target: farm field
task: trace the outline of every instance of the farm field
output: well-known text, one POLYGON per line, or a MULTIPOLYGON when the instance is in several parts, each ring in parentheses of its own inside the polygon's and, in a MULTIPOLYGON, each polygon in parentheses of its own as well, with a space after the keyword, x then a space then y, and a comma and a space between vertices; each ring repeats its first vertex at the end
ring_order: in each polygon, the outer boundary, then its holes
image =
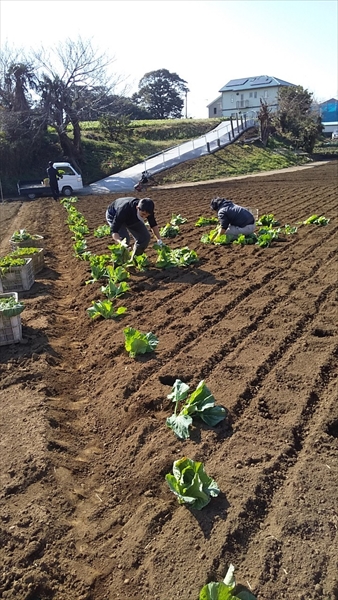
MULTIPOLYGON (((0 598, 22 600, 198 600, 199 591, 208 581, 221 581, 232 562, 237 580, 261 600, 336 600, 338 596, 338 431, 337 234, 338 228, 337 161, 303 170, 181 188, 155 189, 148 195, 155 201, 157 222, 163 227, 175 212, 188 219, 177 237, 168 242, 172 248, 187 246, 198 253, 199 264, 165 270, 155 267, 156 253, 151 245, 146 253, 152 264, 146 272, 131 271, 130 292, 117 302, 129 310, 118 320, 90 320, 86 311, 93 300, 102 299, 100 284, 84 284, 90 277, 88 263, 75 258, 65 208, 51 199, 0 203, 0 255, 9 252, 9 237, 19 228, 45 236, 46 265, 29 291, 19 294, 27 306, 22 314, 23 340, 18 345, 0 346, 0 465, 0 560, 3 567, 0 579, 0 598), (243 205, 258 208, 260 214, 273 213, 280 223, 293 225, 315 213, 331 218, 327 227, 301 226, 297 233, 264 249, 257 246, 209 246, 199 241, 206 228, 194 227, 199 216, 211 216, 210 201, 215 196, 227 197, 243 205), (176 378, 188 383, 192 391, 203 379, 218 403, 228 410, 228 418, 212 429, 201 423, 192 427, 190 440, 179 440, 165 424, 174 407, 167 397, 176 378), (221 493, 200 511, 180 506, 164 480, 174 461, 185 456, 204 463, 206 472, 218 483, 221 493), (124 348, 123 329, 128 326, 154 334, 160 339, 156 352, 132 359, 124 348)), ((118 194, 81 197, 75 206, 87 220, 91 234, 87 237, 88 249, 97 254, 106 253, 110 238, 94 238, 92 231, 105 223, 105 208, 118 194)))

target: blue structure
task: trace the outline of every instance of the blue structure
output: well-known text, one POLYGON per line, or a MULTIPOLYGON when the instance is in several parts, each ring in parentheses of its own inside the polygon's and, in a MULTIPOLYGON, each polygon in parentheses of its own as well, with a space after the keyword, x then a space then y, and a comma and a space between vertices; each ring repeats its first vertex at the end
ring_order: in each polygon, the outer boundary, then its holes
POLYGON ((328 123, 338 123, 338 100, 333 98, 320 104, 319 105, 321 117, 323 122, 328 123))
POLYGON ((324 126, 324 133, 331 134, 338 129, 338 100, 333 98, 331 99, 319 104, 319 108, 323 126, 324 126))

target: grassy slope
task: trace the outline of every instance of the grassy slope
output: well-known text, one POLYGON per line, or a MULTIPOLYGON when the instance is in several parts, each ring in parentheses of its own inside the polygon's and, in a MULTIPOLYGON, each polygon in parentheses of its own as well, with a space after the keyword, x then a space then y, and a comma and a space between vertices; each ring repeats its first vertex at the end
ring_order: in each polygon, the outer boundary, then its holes
MULTIPOLYGON (((89 134, 90 138, 97 137, 96 141, 92 139, 85 138, 84 143, 86 154, 86 163, 84 167, 84 180, 88 183, 120 171, 142 161, 149 156, 199 136, 214 128, 220 120, 209 119, 195 121, 177 120, 133 122, 131 126, 133 132, 128 138, 109 143, 103 140, 93 128, 89 134)), ((312 160, 308 155, 294 152, 286 141, 279 139, 270 139, 269 148, 264 148, 260 142, 246 143, 246 138, 251 138, 259 133, 252 130, 246 133, 235 143, 211 155, 188 161, 157 175, 156 178, 159 183, 175 183, 201 181, 278 169, 306 163, 312 160)))
POLYGON ((306 163, 310 159, 305 155, 298 155, 286 148, 280 149, 265 148, 258 142, 248 144, 244 142, 239 141, 215 153, 204 157, 186 162, 157 176, 158 181, 162 183, 173 183, 201 181, 208 181, 208 180, 273 170, 306 163))

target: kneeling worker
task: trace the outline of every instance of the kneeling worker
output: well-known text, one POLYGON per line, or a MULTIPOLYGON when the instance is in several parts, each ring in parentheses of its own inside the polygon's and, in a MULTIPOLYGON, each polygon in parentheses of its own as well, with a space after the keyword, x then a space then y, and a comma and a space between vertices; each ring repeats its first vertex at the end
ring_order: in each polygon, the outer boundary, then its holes
POLYGON ((131 233, 135 241, 133 249, 132 256, 143 254, 150 241, 150 234, 144 222, 146 218, 153 232, 157 242, 160 246, 163 243, 160 237, 159 229, 154 214, 154 203, 150 198, 139 199, 131 197, 125 197, 117 199, 108 206, 106 213, 106 220, 110 227, 112 237, 117 243, 125 239, 129 246, 131 233))
POLYGON ((233 236, 236 238, 240 235, 248 235, 254 232, 255 228, 256 228, 255 219, 252 213, 247 209, 234 203, 230 200, 222 198, 214 198, 211 202, 210 207, 212 210, 217 212, 217 216, 219 220, 221 228, 219 232, 220 235, 224 234, 233 236))

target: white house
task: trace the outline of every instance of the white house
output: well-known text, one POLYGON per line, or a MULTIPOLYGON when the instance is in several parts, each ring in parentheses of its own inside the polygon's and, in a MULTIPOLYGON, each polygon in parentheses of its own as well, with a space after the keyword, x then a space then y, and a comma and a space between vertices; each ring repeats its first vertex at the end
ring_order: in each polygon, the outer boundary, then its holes
POLYGON ((208 118, 214 118, 221 117, 223 116, 222 109, 222 97, 221 95, 218 97, 207 106, 208 110, 208 118))
MULTIPOLYGON (((281 87, 290 86, 295 86, 293 84, 277 78, 264 75, 263 76, 249 77, 231 80, 219 90, 221 93, 222 117, 229 117, 251 112, 256 113, 260 110, 260 99, 266 102, 273 112, 277 109, 277 102, 278 92, 281 87)), ((214 112, 220 98, 218 98, 208 105, 209 117, 219 116, 214 112)))

